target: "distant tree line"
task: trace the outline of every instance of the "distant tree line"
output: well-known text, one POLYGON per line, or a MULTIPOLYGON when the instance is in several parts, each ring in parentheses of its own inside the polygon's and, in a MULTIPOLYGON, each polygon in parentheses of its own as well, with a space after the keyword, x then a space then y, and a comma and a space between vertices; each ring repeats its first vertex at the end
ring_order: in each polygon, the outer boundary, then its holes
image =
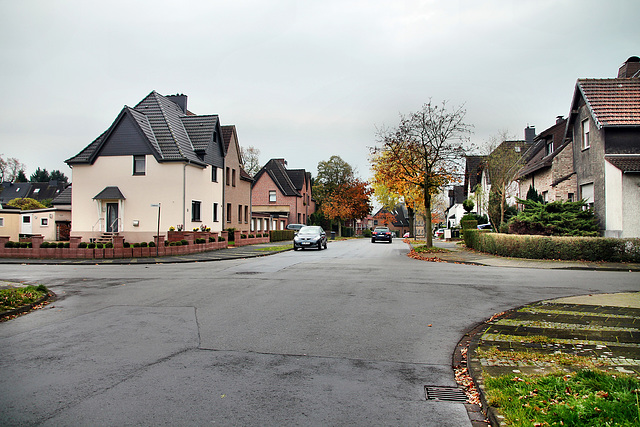
POLYGON ((22 182, 44 182, 55 181, 66 184, 70 182, 67 176, 59 170, 54 170, 48 173, 47 169, 42 169, 38 167, 34 173, 27 179, 25 172, 26 166, 17 159, 10 157, 6 158, 2 155, 0 155, 0 181, 5 182, 13 182, 17 183, 22 182))

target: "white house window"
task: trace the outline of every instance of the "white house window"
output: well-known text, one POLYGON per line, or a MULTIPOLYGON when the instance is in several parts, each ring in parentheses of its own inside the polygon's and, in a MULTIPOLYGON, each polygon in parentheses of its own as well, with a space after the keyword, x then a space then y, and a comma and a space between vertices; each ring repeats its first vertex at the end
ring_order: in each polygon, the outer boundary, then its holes
POLYGON ((218 222, 218 203, 213 203, 213 220, 214 222, 218 222))
POLYGON ((588 207, 593 208, 594 204, 594 186, 593 182, 588 184, 582 185, 580 186, 581 194, 581 198, 585 200, 588 207))
POLYGON ((192 222, 197 222, 201 221, 201 202, 199 201, 192 201, 192 205, 191 218, 192 222))
POLYGON ((590 143, 589 136, 590 130, 589 119, 586 119, 582 121, 582 149, 586 149, 590 147, 590 143))
POLYGON ((551 139, 546 141, 546 156, 547 156, 553 153, 554 149, 553 138, 551 139))
POLYGON ((271 190, 270 192, 269 190, 269 202, 276 202, 276 192, 275 190, 271 190))
POLYGON ((217 176, 217 172, 218 168, 216 166, 212 166, 212 170, 211 179, 212 182, 217 182, 218 180, 217 176))
POLYGON ((0 217, 0 227, 4 227, 4 218, 2 217, 0 217))
POLYGON ((133 175, 145 175, 146 171, 146 160, 144 155, 134 155, 133 158, 133 175))
POLYGON ((44 227, 48 226, 48 218, 41 218, 41 223, 40 225, 44 227))

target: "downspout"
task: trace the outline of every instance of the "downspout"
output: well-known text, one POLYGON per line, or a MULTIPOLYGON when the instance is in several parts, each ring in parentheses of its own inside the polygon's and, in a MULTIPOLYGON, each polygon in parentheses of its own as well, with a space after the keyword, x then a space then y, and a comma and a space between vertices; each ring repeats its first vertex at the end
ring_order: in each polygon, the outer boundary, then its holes
POLYGON ((183 230, 186 230, 186 168, 188 164, 189 161, 183 165, 183 207, 182 211, 183 215, 183 220, 182 222, 183 226, 183 230))

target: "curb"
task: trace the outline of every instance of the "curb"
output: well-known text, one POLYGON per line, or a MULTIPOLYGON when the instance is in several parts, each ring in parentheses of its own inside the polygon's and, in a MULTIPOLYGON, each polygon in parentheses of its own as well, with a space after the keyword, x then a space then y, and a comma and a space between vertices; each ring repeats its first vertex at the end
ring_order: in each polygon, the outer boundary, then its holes
POLYGON ((2 312, 0 312, 0 322, 4 321, 5 319, 25 313, 26 313, 34 309, 34 307, 43 303, 53 301, 57 298, 56 294, 49 290, 46 295, 30 304, 13 309, 2 312))

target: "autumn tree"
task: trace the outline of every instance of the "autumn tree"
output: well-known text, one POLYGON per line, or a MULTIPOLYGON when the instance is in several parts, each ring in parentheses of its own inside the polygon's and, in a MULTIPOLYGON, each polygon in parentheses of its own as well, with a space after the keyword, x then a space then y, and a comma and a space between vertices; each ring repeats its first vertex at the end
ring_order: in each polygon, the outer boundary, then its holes
POLYGON ((369 214, 372 208, 368 197, 373 193, 367 183, 356 178, 352 166, 338 156, 333 155, 328 161, 319 161, 318 166, 318 174, 314 181, 313 190, 314 197, 319 205, 319 209, 327 219, 338 222, 338 235, 341 235, 341 225, 343 220, 353 220, 363 218, 369 214))
POLYGON ((407 184, 419 188, 422 195, 425 214, 425 236, 428 246, 432 246, 432 197, 440 191, 442 187, 457 180, 461 165, 460 160, 465 154, 464 144, 468 139, 471 127, 463 121, 467 112, 461 107, 449 109, 445 100, 439 107, 431 102, 424 104, 421 110, 407 115, 401 115, 398 127, 391 129, 382 129, 377 131, 378 146, 373 148, 373 153, 388 152, 389 159, 402 169, 401 179, 407 184))
POLYGON ((243 169, 252 177, 256 175, 261 168, 259 160, 260 150, 252 146, 250 146, 245 148, 240 146, 241 154, 241 159, 243 163, 243 169))
POLYGON ((0 182, 17 182, 21 175, 24 176, 25 165, 21 163, 18 159, 14 158, 5 158, 0 154, 0 182))

